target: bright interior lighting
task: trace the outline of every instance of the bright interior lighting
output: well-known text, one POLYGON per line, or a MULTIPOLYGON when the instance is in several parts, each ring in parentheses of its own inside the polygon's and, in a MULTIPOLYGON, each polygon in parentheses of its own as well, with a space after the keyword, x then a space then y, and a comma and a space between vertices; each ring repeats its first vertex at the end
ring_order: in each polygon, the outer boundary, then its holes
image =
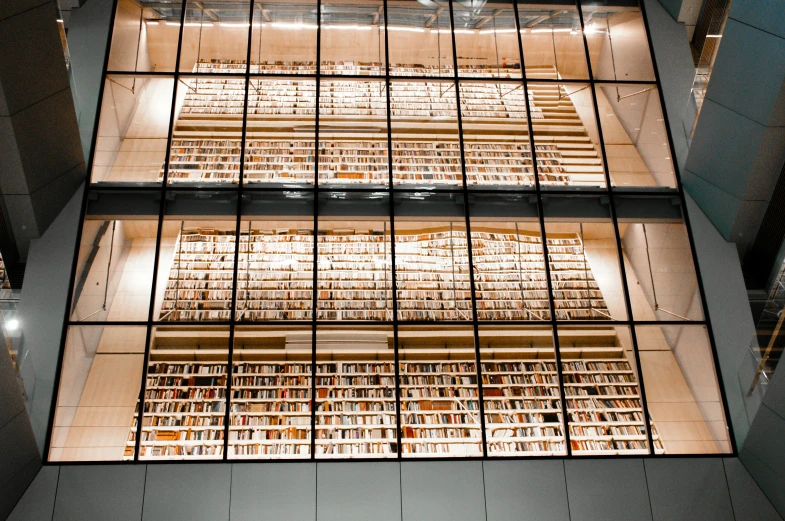
POLYGON ((275 28, 280 28, 297 30, 306 29, 310 29, 314 30, 318 28, 316 24, 294 23, 276 22, 269 24, 275 28))
POLYGON ((213 25, 214 24, 208 22, 206 23, 197 23, 194 22, 190 23, 185 23, 184 26, 187 27, 212 27, 213 25))
POLYGON ((347 30, 370 30, 373 28, 369 26, 345 25, 327 25, 322 28, 328 29, 347 30))
POLYGON ((706 38, 722 38, 722 35, 718 34, 714 35, 716 34, 708 35, 707 33, 706 38))
POLYGON ((156 20, 149 20, 145 22, 147 23, 145 24, 150 25, 159 25, 159 22, 156 20))
POLYGON ((247 28, 250 27, 250 23, 234 23, 222 22, 219 24, 223 27, 247 28))
POLYGON ((64 20, 62 19, 57 19, 57 22, 60 23, 64 23, 64 20))
POLYGON ((166 22, 165 24, 168 26, 175 26, 179 27, 180 25, 180 23, 178 22, 166 22))
POLYGON ((454 32, 456 34, 474 34, 474 30, 468 29, 455 29, 454 32))
POLYGON ((590 26, 585 27, 584 32, 586 34, 594 34, 600 31, 594 26, 592 25, 590 26))
POLYGON ((489 30, 481 30, 480 29, 479 34, 490 34, 495 33, 499 34, 508 33, 515 33, 515 29, 501 29, 495 30, 491 29, 489 30))
POLYGON ((5 324, 7 332, 8 331, 14 331, 18 329, 19 327, 19 321, 16 319, 9 319, 5 324))
POLYGON ((420 28, 407 27, 393 26, 388 26, 388 30, 393 31, 402 31, 411 32, 424 33, 426 29, 420 28))

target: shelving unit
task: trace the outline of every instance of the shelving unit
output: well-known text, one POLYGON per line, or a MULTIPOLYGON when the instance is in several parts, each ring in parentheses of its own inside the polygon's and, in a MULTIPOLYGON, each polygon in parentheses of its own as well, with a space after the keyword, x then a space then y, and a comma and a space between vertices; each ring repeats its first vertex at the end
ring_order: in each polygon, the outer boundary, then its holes
MULTIPOLYGON (((233 364, 228 447, 230 459, 309 459, 311 447, 311 403, 316 403, 315 457, 319 458, 396 457, 395 367, 390 334, 378 332, 380 348, 371 348, 346 333, 340 333, 332 351, 324 351, 317 340, 316 397, 311 397, 312 373, 310 339, 304 349, 283 332, 276 337, 242 333, 233 364)), ((196 344, 189 350, 187 337, 177 350, 154 346, 148 366, 140 458, 218 458, 222 457, 227 351, 206 350, 196 344)), ((442 456, 482 456, 479 398, 473 348, 436 348, 409 340, 400 353, 401 453, 406 458, 442 456)), ((565 455, 564 422, 554 352, 528 347, 523 339, 517 348, 480 349, 488 456, 565 455)), ((567 412, 573 455, 648 453, 638 380, 622 348, 598 344, 590 348, 562 348, 567 412)), ((136 425, 133 419, 125 459, 131 459, 136 425)), ((659 436, 653 429, 656 453, 665 452, 659 436)), ((610 328, 599 342, 613 342, 615 333, 610 328)))
MULTIPOLYGON (((370 80, 321 80, 319 107, 322 125, 341 125, 361 119, 362 127, 378 125, 383 132, 357 131, 334 134, 325 126, 319 145, 319 182, 325 184, 387 184, 389 179, 387 155, 393 153, 393 183, 461 184, 461 176, 454 83, 425 80, 421 81, 393 81, 390 91, 393 149, 389 152, 384 130, 386 123, 386 97, 383 81, 378 81, 370 80), (412 130, 427 128, 435 122, 446 128, 430 136, 412 130)), ((248 134, 245 177, 247 183, 314 183, 315 145, 312 130, 316 108, 316 87, 314 79, 252 79, 248 97, 248 134)), ((197 182, 239 182, 240 148, 240 120, 243 114, 244 80, 225 77, 199 77, 190 80, 174 131, 168 178, 172 183, 197 182)), ((468 185, 532 186, 534 182, 523 88, 519 85, 461 81, 460 88, 468 185)), ((600 155, 588 135, 566 90, 558 85, 532 85, 528 93, 541 184, 604 184, 600 155)), ((240 64, 198 63, 195 70, 203 73, 239 70, 240 64)), ((306 67, 310 64, 252 64, 252 70, 287 72, 292 67, 306 67)), ((362 73, 364 66, 348 62, 334 66, 347 73, 362 73)), ((391 68, 393 74, 413 68, 402 64, 391 68)), ((492 75, 477 68, 477 77, 492 75)))
MULTIPOLYGON (((324 231, 318 236, 317 319, 392 321, 392 285, 390 232, 385 225, 374 230, 350 229, 324 231)), ((237 310, 239 320, 307 320, 311 319, 313 272, 313 235, 311 230, 284 229, 268 230, 242 230, 238 272, 237 310)), ((466 232, 444 226, 415 232, 401 231, 395 235, 398 313, 401 320, 471 320, 471 296, 466 232)), ((472 233, 479 320, 546 320, 550 319, 541 236, 531 232, 510 233, 476 226, 472 233)), ((159 318, 163 321, 194 320, 229 320, 235 239, 234 233, 207 229, 182 230, 176 244, 159 318)), ((548 234, 548 242, 557 318, 563 320, 606 320, 611 317, 586 259, 581 239, 575 234, 548 234)))

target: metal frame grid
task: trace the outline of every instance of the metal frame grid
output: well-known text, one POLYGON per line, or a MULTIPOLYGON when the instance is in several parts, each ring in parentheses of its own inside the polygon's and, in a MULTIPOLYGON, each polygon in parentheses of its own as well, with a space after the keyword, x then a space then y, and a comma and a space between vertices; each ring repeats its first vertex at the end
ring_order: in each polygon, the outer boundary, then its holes
MULTIPOLYGON (((236 327, 264 326, 310 326, 312 334, 311 372, 311 448, 309 461, 322 460, 315 455, 317 327, 336 326, 360 329, 383 326, 391 327, 396 348, 394 354, 395 372, 397 460, 405 459, 401 452, 401 419, 398 339, 400 326, 435 324, 463 329, 472 327, 474 340, 479 410, 482 438, 482 459, 488 458, 483 400, 479 333, 481 326, 538 326, 551 331, 558 377, 566 455, 572 457, 559 343, 559 328, 567 326, 623 326, 629 330, 638 375, 643 375, 635 326, 706 326, 726 421, 731 421, 688 215, 677 162, 673 161, 677 189, 657 192, 629 189, 620 191, 611 184, 596 95, 597 85, 636 85, 656 87, 659 93, 670 150, 674 147, 644 4, 639 2, 656 81, 620 81, 594 79, 587 38, 584 31, 583 0, 574 0, 579 17, 588 75, 586 79, 527 79, 518 3, 512 0, 522 78, 490 78, 459 75, 455 41, 454 0, 446 0, 450 21, 453 65, 452 76, 391 76, 387 65, 384 75, 372 76, 323 74, 321 70, 322 1, 316 0, 316 75, 250 74, 250 66, 243 74, 202 73, 202 76, 245 79, 245 86, 239 183, 207 186, 167 185, 177 95, 173 90, 163 181, 156 187, 88 185, 85 191, 62 333, 60 352, 52 399, 44 460, 49 464, 118 463, 201 463, 217 461, 197 458, 182 460, 139 460, 146 383, 153 328, 164 326, 225 327, 229 329, 227 368, 227 381, 222 462, 299 461, 285 458, 228 458, 234 340, 236 327), (393 169, 390 82, 401 81, 453 82, 455 90, 462 186, 429 188, 430 193, 447 193, 462 197, 467 238, 471 237, 470 198, 473 194, 526 195, 535 197, 544 258, 548 260, 543 197, 565 192, 540 185, 528 93, 529 84, 586 85, 590 88, 603 163, 605 187, 573 193, 607 196, 614 234, 627 319, 600 321, 556 320, 549 262, 544 262, 549 300, 550 319, 546 321, 478 320, 471 241, 467 244, 472 308, 472 321, 403 321, 398 319, 395 261, 391 269, 392 321, 330 321, 317 319, 318 288, 317 282, 319 194, 338 192, 370 192, 363 188, 326 188, 319 185, 319 112, 320 82, 324 80, 362 80, 385 82, 389 185, 372 191, 388 193, 391 259, 395 259, 395 212, 394 195, 422 191, 393 184, 393 169), (285 189, 310 194, 313 200, 313 288, 312 317, 310 321, 237 321, 235 312, 243 193, 282 192, 280 187, 245 185, 243 177, 248 114, 247 98, 251 78, 315 80, 317 106, 314 131, 314 185, 285 189), (144 361, 140 388, 134 461, 74 462, 48 461, 68 326, 114 326, 146 326, 144 361), (87 205, 91 192, 120 193, 129 191, 159 194, 160 202, 150 305, 146 322, 111 321, 74 321, 70 319, 77 260, 87 205), (167 192, 208 192, 236 193, 237 204, 231 312, 229 321, 190 322, 154 320, 154 305, 167 192), (634 320, 623 258, 615 198, 619 193, 666 199, 678 197, 695 267, 704 320, 634 320), (469 188, 467 184, 459 84, 466 81, 520 84, 524 90, 530 150, 532 155, 534 186, 507 188, 501 191, 469 188)), ((187 0, 183 0, 175 69, 172 73, 109 71, 108 67, 113 28, 110 26, 102 78, 115 74, 140 77, 173 77, 175 90, 180 77, 199 77, 196 73, 180 71, 180 50, 183 40, 187 0)), ((649 455, 615 455, 579 456, 583 458, 628 457, 716 457, 703 454, 656 455, 648 422, 645 426, 649 455)), ((388 2, 383 0, 385 64, 389 64, 388 2)), ((251 63, 254 3, 249 2, 247 63, 251 63)), ((645 419, 649 418, 643 377, 638 377, 645 419)), ((558 458, 566 456, 527 456, 523 454, 490 459, 558 458)), ((100 113, 98 109, 90 150, 95 150, 100 113)), ((348 458, 329 461, 379 461, 391 458, 348 458)), ((728 431, 733 455, 737 454, 737 445, 728 422, 728 431)), ((101 83, 98 107, 102 105, 105 82, 101 83)), ((445 459, 436 455, 418 460, 445 459)), ((115 0, 112 16, 113 21, 119 0, 115 0)), ((92 171, 94 152, 88 170, 92 171)))

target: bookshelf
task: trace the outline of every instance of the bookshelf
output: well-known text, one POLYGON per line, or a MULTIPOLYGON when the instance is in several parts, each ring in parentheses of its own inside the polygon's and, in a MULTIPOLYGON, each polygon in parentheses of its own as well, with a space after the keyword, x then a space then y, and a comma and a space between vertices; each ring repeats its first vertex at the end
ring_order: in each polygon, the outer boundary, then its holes
MULTIPOLYGON (((333 331, 317 337, 316 396, 311 397, 312 373, 310 334, 279 331, 272 332, 238 331, 233 364, 228 447, 230 459, 306 459, 311 457, 311 406, 315 403, 315 458, 326 459, 396 457, 398 452, 392 332, 333 331)), ((154 343, 147 372, 140 459, 222 458, 226 394, 226 350, 205 349, 193 332, 166 333, 161 343, 154 343), (165 345, 177 337, 177 350, 165 345)), ((435 336, 428 337, 402 335, 400 352, 401 454, 407 458, 442 456, 455 457, 483 455, 476 366, 470 333, 461 339, 435 336)), ((481 363, 488 456, 565 455, 564 412, 559 395, 554 349, 533 348, 527 339, 520 336, 503 348, 486 347, 481 339, 481 363)), ((644 454, 648 452, 637 376, 610 328, 589 348, 562 348, 567 417, 573 455, 616 454, 644 454)), ((136 426, 132 420, 125 459, 131 459, 136 426)), ((656 453, 666 452, 657 431, 652 426, 656 453)), ((577 329, 569 333, 575 338, 584 334, 577 329)))
MULTIPOLYGON (((389 178, 387 156, 393 154, 393 183, 461 184, 461 166, 457 136, 457 109, 452 82, 394 80, 390 86, 393 150, 388 150, 386 135, 386 95, 383 81, 323 79, 318 104, 322 125, 344 129, 334 134, 325 126, 319 145, 319 182, 325 184, 386 184, 389 178), (360 130, 350 131, 357 118, 361 118, 360 130)), ((312 129, 317 104, 315 79, 252 79, 248 94, 248 134, 245 177, 247 183, 314 183, 315 146, 312 129)), ((170 183, 203 182, 238 182, 241 148, 239 119, 243 118, 244 80, 207 75, 190 79, 177 120, 170 153, 170 183)), ((532 186, 534 182, 523 87, 519 85, 461 81, 460 88, 468 185, 532 186)), ((541 184, 597 185, 605 182, 599 153, 584 127, 570 97, 561 85, 532 85, 528 93, 541 184)), ((241 65, 221 62, 199 62, 194 70, 203 73, 237 71, 241 65)), ((310 68, 311 64, 252 64, 252 71, 291 73, 292 67, 310 68)), ((334 65, 348 74, 363 71, 364 64, 348 62, 334 65)), ((390 69, 393 74, 412 68, 401 64, 390 69)), ((475 76, 491 76, 480 66, 475 76)), ((325 62, 322 72, 329 73, 332 69, 325 62)))
MULTIPOLYGON (((392 321, 391 233, 386 225, 382 224, 373 229, 351 228, 319 230, 317 267, 318 319, 392 321)), ((313 232, 308 229, 246 229, 241 232, 238 272, 237 319, 245 321, 276 320, 310 320, 313 300, 313 232)), ((398 313, 401 320, 472 320, 467 233, 447 225, 417 230, 402 230, 395 235, 398 313)), ((477 225, 472 234, 479 320, 549 320, 550 316, 541 237, 533 231, 507 232, 477 225)), ((230 319, 235 240, 235 233, 211 229, 183 229, 178 237, 158 319, 162 321, 226 320, 230 319)), ((548 234, 548 244, 557 318, 561 320, 606 320, 611 317, 584 253, 582 241, 576 234, 548 234)))

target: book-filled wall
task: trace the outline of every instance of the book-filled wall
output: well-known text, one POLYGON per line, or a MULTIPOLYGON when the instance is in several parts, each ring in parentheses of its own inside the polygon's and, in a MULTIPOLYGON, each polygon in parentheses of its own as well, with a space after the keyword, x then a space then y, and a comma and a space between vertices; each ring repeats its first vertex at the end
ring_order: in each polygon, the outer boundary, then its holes
MULTIPOLYGON (((237 319, 242 321, 311 320, 313 293, 313 230, 283 229, 246 229, 241 232, 238 272, 237 319)), ((317 319, 392 321, 392 272, 390 231, 382 224, 376 229, 349 229, 319 230, 317 265, 317 319)), ((398 319, 404 320, 472 320, 467 232, 445 226, 414 231, 402 231, 395 234, 398 319)), ((537 232, 511 232, 479 227, 471 231, 478 319, 483 320, 550 320, 542 240, 537 232)), ((167 321, 230 320, 235 244, 235 233, 211 229, 186 229, 179 234, 158 320, 167 321)), ((608 310, 585 254, 581 238, 575 234, 549 234, 547 240, 556 319, 565 320, 608 320, 608 310)))
MULTIPOLYGON (((393 153, 393 183, 462 184, 454 84, 447 82, 393 81, 390 88, 393 149, 389 152, 385 133, 387 105, 384 81, 321 80, 319 106, 321 125, 362 119, 363 125, 336 133, 324 126, 319 145, 319 182, 345 184, 385 184, 389 181, 388 154, 393 153), (415 133, 414 126, 436 122, 450 130, 415 133), (368 125, 382 128, 382 132, 368 130, 368 125)), ((277 182, 314 183, 315 147, 312 126, 317 107, 315 80, 301 79, 252 79, 248 92, 248 134, 245 153, 245 183, 277 182), (265 126, 265 120, 274 121, 273 129, 265 126)), ((239 182, 241 144, 239 128, 226 132, 226 117, 242 118, 245 93, 244 80, 206 75, 190 79, 173 133, 168 178, 170 182, 239 182), (214 130, 219 127, 224 129, 219 137, 214 130)), ((533 185, 532 153, 529 142, 524 91, 520 85, 476 82, 460 82, 461 114, 465 124, 464 137, 468 185, 533 185)), ((544 184, 603 184, 602 168, 596 146, 592 143, 567 92, 558 85, 531 85, 529 99, 540 181, 544 184)), ((195 70, 202 73, 231 71, 233 64, 206 62, 197 64, 195 70)), ((362 70, 362 65, 343 63, 342 70, 362 70)))
MULTIPOLYGON (((391 333, 378 333, 370 348, 367 333, 358 339, 350 332, 341 332, 330 343, 331 350, 321 352, 322 338, 317 336, 317 363, 310 363, 310 335, 305 344, 292 341, 291 334, 242 333, 232 365, 227 457, 240 459, 271 458, 303 459, 311 457, 311 407, 315 403, 315 454, 316 458, 396 457, 399 451, 396 408, 395 371, 391 333)), ((398 367, 401 411, 400 452, 404 457, 454 457, 483 455, 479 400, 483 399, 488 456, 565 455, 564 415, 553 349, 533 349, 524 337, 502 349, 481 349, 482 399, 477 384, 477 369, 470 337, 461 339, 462 347, 434 344, 435 338, 407 338, 403 334, 398 367)), ((224 350, 222 362, 193 339, 190 348, 186 337, 176 350, 154 344, 148 365, 139 459, 222 458, 227 378, 224 350)), ((593 347, 562 348, 562 364, 571 450, 574 455, 649 453, 636 374, 617 341, 612 328, 593 347)), ((136 432, 135 417, 129 433, 126 459, 132 459, 136 432)), ((653 427, 652 436, 657 454, 666 451, 653 427)))

